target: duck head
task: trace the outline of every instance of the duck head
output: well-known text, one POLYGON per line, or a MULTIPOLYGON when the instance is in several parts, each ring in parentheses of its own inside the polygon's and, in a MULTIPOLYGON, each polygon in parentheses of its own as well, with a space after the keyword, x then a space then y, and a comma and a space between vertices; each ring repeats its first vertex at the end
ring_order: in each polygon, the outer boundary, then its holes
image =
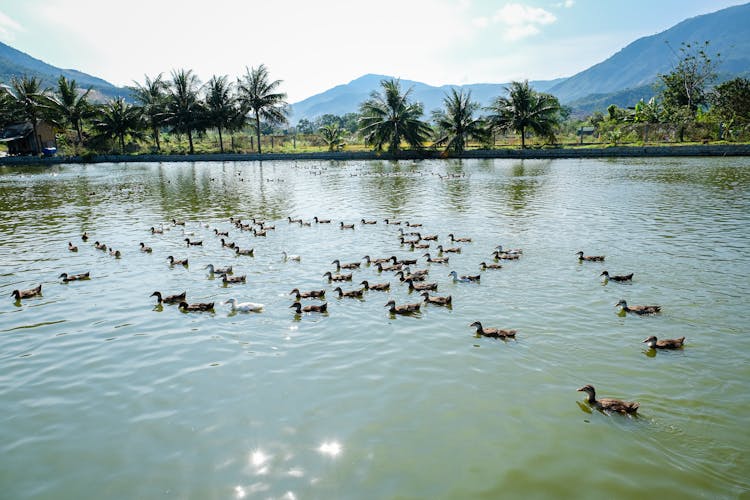
POLYGON ((625 299, 621 299, 616 305, 615 303, 615 307, 618 307, 627 308, 627 303, 625 299))
POLYGON ((657 341, 657 337, 655 336, 649 336, 647 339, 643 340, 643 343, 646 343, 648 348, 653 349, 656 345, 657 341))
POLYGON ((607 278, 609 278, 609 274, 607 270, 604 270, 600 275, 600 277, 603 276, 607 278))
POLYGON ((595 389, 592 385, 588 384, 577 389, 578 392, 585 392, 588 394, 588 398, 589 402, 591 402, 595 401, 595 389))
POLYGON ((386 307, 395 307, 395 300, 390 300, 383 306, 386 307))

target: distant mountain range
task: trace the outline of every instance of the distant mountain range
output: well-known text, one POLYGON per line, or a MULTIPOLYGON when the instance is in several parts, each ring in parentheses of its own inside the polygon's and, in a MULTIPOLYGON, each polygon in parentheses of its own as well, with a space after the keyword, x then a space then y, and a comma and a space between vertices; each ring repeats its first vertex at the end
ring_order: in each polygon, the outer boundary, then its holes
MULTIPOLYGON (((669 73, 678 60, 681 43, 710 41, 709 52, 721 54, 718 70, 722 81, 735 76, 750 76, 750 3, 687 19, 659 34, 638 39, 604 61, 568 78, 534 81, 529 82, 536 90, 553 94, 579 114, 606 109, 607 105, 632 106, 641 98, 647 99, 654 95, 654 84, 660 74, 669 73)), ((78 82, 81 87, 92 86, 98 99, 129 95, 129 89, 117 87, 101 79, 75 70, 59 69, 0 42, 0 82, 8 82, 11 77, 24 74, 41 78, 45 86, 54 87, 61 74, 78 82)), ((381 80, 394 78, 389 76, 368 74, 293 104, 292 124, 304 119, 312 120, 325 114, 341 115, 358 111, 359 105, 378 89, 381 80)), ((472 91, 472 98, 485 106, 494 98, 504 93, 508 84, 482 84, 433 86, 414 81, 401 80, 402 88, 412 88, 414 98, 422 103, 426 113, 442 107, 442 100, 450 88, 461 88, 472 91)))

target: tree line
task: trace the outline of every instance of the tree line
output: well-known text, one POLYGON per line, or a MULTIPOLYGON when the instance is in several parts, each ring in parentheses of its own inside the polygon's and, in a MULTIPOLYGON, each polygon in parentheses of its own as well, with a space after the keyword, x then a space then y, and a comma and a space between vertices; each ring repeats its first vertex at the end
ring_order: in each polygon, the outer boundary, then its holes
MULTIPOLYGON (((81 90, 74 81, 61 76, 55 89, 43 89, 38 78, 16 77, 0 93, 0 125, 22 121, 33 123, 35 140, 37 121, 43 119, 74 135, 74 144, 101 150, 115 142, 124 153, 127 141, 149 141, 156 152, 161 152, 161 134, 165 131, 187 137, 190 154, 194 154, 194 137, 203 135, 210 130, 218 134, 219 150, 224 153, 224 134, 249 129, 254 133, 255 151, 262 153, 261 136, 288 124, 289 108, 285 93, 280 91, 282 81, 272 79, 267 68, 261 64, 232 81, 226 76, 214 76, 203 85, 192 70, 173 70, 169 79, 160 74, 131 86, 133 104, 120 97, 96 105, 91 100, 91 88, 81 90)), ((402 90, 399 80, 383 80, 365 101, 360 104, 358 112, 342 116, 324 115, 314 121, 302 119, 296 126, 296 133, 314 135, 332 151, 342 148, 348 136, 356 134, 367 147, 396 154, 404 147, 422 149, 428 144, 458 156, 472 143, 492 148, 495 134, 517 133, 524 149, 530 136, 553 144, 564 123, 570 128, 569 111, 554 95, 535 91, 527 81, 514 81, 485 108, 472 99, 470 92, 453 88, 444 96, 442 109, 431 111, 431 121, 424 120, 425 110, 413 97, 411 88, 402 90)), ((607 114, 595 113, 577 124, 587 123, 616 138, 634 124, 677 124, 679 141, 689 125, 698 122, 720 122, 726 130, 747 128, 750 121, 750 80, 738 77, 715 86, 717 58, 710 58, 705 44, 683 44, 678 62, 670 73, 659 76, 660 90, 656 97, 626 109, 610 106, 607 114)))

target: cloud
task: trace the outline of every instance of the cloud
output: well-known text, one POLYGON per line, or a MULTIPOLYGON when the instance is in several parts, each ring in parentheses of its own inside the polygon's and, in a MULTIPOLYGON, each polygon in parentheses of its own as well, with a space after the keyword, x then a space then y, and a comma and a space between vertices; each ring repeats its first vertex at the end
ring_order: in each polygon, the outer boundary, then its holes
POLYGON ((15 33, 24 31, 23 27, 18 23, 8 16, 2 12, 0 12, 0 40, 9 41, 13 41, 15 38, 15 33))
MULTIPOLYGON (((513 41, 535 35, 541 32, 541 26, 549 25, 557 21, 556 16, 543 8, 533 7, 518 3, 510 3, 505 5, 494 13, 491 17, 478 17, 473 19, 472 23, 475 27, 482 28, 488 27, 491 24, 504 26, 503 36, 506 40, 513 41)), ((564 4, 573 4, 573 0, 566 0, 564 4)))

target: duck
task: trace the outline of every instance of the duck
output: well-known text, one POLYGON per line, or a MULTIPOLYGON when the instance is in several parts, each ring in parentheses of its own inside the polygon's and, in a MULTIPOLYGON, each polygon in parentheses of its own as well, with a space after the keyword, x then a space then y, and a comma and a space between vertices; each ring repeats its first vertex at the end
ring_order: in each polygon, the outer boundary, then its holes
POLYGON ((615 306, 616 307, 621 306, 623 311, 627 313, 632 313, 640 315, 653 314, 659 313, 661 309, 661 306, 655 305, 642 305, 628 306, 628 305, 625 299, 621 299, 615 306))
POLYGON ((171 304, 179 303, 185 301, 186 297, 186 291, 182 292, 181 294, 169 295, 165 297, 158 291, 154 291, 149 297, 157 296, 157 303, 160 304, 164 303, 171 304))
POLYGON ((250 256, 254 256, 254 248, 248 249, 240 249, 239 247, 235 247, 235 251, 236 255, 250 256))
POLYGON ((405 273, 415 276, 425 277, 429 275, 429 269, 419 269, 412 271, 410 267, 411 266, 405 266, 403 269, 405 273))
POLYGON ((521 249, 503 249, 503 245, 497 245, 495 248, 498 252, 503 253, 515 255, 519 255, 523 254, 523 250, 521 249))
POLYGON ((282 256, 284 261, 290 260, 299 262, 301 261, 301 257, 300 255, 288 254, 284 251, 282 251, 282 256))
POLYGON ((101 243, 98 241, 96 241, 94 245, 97 250, 106 251, 107 251, 107 247, 105 244, 101 243))
POLYGON ((266 237, 267 235, 267 231, 265 230, 260 230, 253 229, 252 232, 254 237, 266 237))
POLYGON ((400 235, 402 239, 406 236, 418 236, 421 234, 417 231, 409 232, 405 232, 402 227, 398 229, 400 235))
POLYGON ((410 280, 414 282, 418 282, 425 281, 427 275, 419 275, 408 273, 408 270, 406 273, 402 270, 403 271, 398 271, 395 275, 402 283, 408 280, 410 280))
POLYGON ((493 328, 483 328, 481 322, 476 321, 469 325, 471 327, 476 327, 476 335, 483 336, 493 338, 505 339, 510 338, 515 338, 517 331, 513 329, 509 330, 493 328))
POLYGON ((425 253, 422 257, 426 257, 428 263, 430 263, 447 264, 449 261, 449 257, 438 257, 432 258, 429 253, 425 253))
POLYGON ((302 221, 302 219, 292 219, 291 217, 287 217, 289 223, 301 223, 302 221))
POLYGON ((416 249, 429 249, 431 244, 425 243, 412 242, 411 244, 410 242, 410 251, 414 251, 416 249))
POLYGON ((447 253, 461 253, 462 249, 458 247, 453 247, 445 248, 444 249, 442 245, 439 245, 435 248, 438 250, 438 254, 447 253))
POLYGON ((233 274, 233 266, 229 266, 221 268, 222 267, 216 267, 212 264, 207 264, 204 269, 208 269, 210 275, 217 274, 222 275, 233 274))
POLYGON ((225 284, 229 284, 246 283, 246 275, 236 276, 230 276, 226 274, 222 274, 222 282, 225 284))
POLYGON ((341 269, 359 269, 361 264, 360 262, 354 262, 341 264, 339 260, 338 258, 330 263, 335 264, 336 264, 337 271, 341 269))
POLYGON ((420 240, 416 239, 410 240, 405 239, 403 235, 400 238, 400 245, 410 245, 410 247, 414 245, 419 244, 420 240))
POLYGON ((340 221, 340 229, 355 229, 355 225, 353 224, 346 224, 342 221, 341 223, 340 221))
POLYGON ((226 304, 231 304, 231 311, 244 312, 260 312, 264 309, 264 304, 249 302, 243 302, 239 303, 236 298, 230 298, 223 303, 226 304))
POLYGON ((83 280, 88 280, 90 277, 90 271, 85 273, 69 275, 68 273, 61 273, 59 278, 62 278, 63 282, 67 282, 83 280))
POLYGON ((162 225, 159 229, 157 229, 152 226, 150 229, 151 234, 164 234, 164 229, 162 225))
POLYGON ((373 225, 377 224, 377 220, 367 220, 363 218, 362 220, 361 218, 361 223, 367 225, 373 225))
POLYGON ((69 242, 68 245, 68 250, 72 252, 78 252, 78 247, 72 244, 72 242, 69 242))
POLYGON ((364 294, 365 289, 352 290, 348 291, 343 291, 340 287, 336 287, 333 291, 339 293, 339 299, 344 297, 353 298, 362 298, 364 294))
POLYGON ((311 312, 326 313, 327 309, 328 303, 324 303, 320 305, 308 305, 303 307, 300 302, 295 302, 288 307, 295 308, 295 314, 299 315, 303 312, 311 312))
POLYGON ((185 221, 183 220, 177 220, 174 218, 171 219, 171 220, 174 226, 185 226, 185 221))
POLYGON ((632 414, 636 413, 640 405, 636 402, 629 402, 617 399, 607 398, 597 400, 594 386, 588 384, 576 390, 580 392, 586 392, 588 395, 587 402, 598 409, 604 411, 612 411, 625 414, 632 414))
POLYGON ((220 241, 221 241, 221 245, 222 247, 226 247, 231 249, 235 249, 236 248, 236 244, 235 242, 231 242, 227 243, 224 238, 221 238, 220 241))
POLYGON ((324 224, 330 224, 332 220, 328 219, 319 219, 316 215, 313 219, 315 223, 324 224))
POLYGON ((519 260, 520 258, 520 254, 511 254, 503 252, 500 252, 496 250, 493 254, 493 258, 496 260, 519 260))
POLYGON ((146 253, 152 253, 152 251, 153 251, 151 247, 147 246, 142 242, 140 242, 140 251, 146 253))
POLYGON ((633 276, 633 272, 627 275, 609 275, 608 271, 604 270, 600 275, 605 277, 605 280, 611 280, 617 282, 632 281, 633 276))
POLYGON ((450 233, 448 236, 450 239, 451 243, 458 242, 464 242, 469 243, 467 242, 472 242, 472 239, 467 237, 456 238, 453 234, 454 233, 450 233))
POLYGON ((352 274, 333 274, 330 272, 326 272, 323 276, 323 277, 327 277, 329 282, 332 281, 351 281, 352 279, 352 274))
POLYGON ((229 232, 227 231, 220 231, 216 228, 214 228, 215 235, 218 236, 222 236, 227 237, 229 236, 229 232))
POLYGON ((110 248, 109 253, 110 255, 115 257, 116 258, 120 258, 121 256, 121 252, 112 248, 110 248))
POLYGON ((369 255, 365 255, 362 259, 365 260, 365 261, 367 265, 374 264, 382 264, 390 261, 392 257, 371 259, 369 255))
POLYGON ((588 256, 584 255, 583 251, 579 251, 575 254, 579 257, 579 261, 594 262, 601 262, 605 260, 605 256, 588 256))
POLYGON ((188 238, 185 238, 184 241, 186 242, 187 246, 202 246, 203 242, 201 241, 192 241, 188 238))
POLYGON ((411 223, 408 221, 406 221, 405 225, 408 227, 421 227, 424 225, 421 223, 411 223))
POLYGON ((206 303, 197 303, 189 304, 185 301, 179 302, 178 308, 184 312, 197 312, 214 311, 214 302, 206 303))
POLYGON ((89 238, 89 237, 87 233, 88 232, 84 232, 81 236, 82 241, 86 242, 89 238))
POLYGON ((415 290, 420 291, 430 290, 437 291, 438 285, 437 283, 414 283, 414 280, 410 279, 406 279, 402 282, 409 285, 409 291, 415 290))
POLYGON ((444 306, 452 306, 452 296, 430 296, 429 292, 425 291, 420 294, 424 299, 424 302, 428 304, 432 304, 444 306))
POLYGON ((676 339, 668 339, 658 340, 656 336, 650 336, 642 342, 647 343, 648 349, 678 349, 682 348, 684 344, 685 338, 684 336, 676 339))
POLYGON ((370 284, 367 280, 363 280, 360 284, 364 286, 364 290, 369 291, 369 290, 380 291, 386 291, 390 290, 390 282, 382 283, 370 284))
POLYGON ((455 271, 451 271, 448 275, 452 277, 454 283, 458 282, 467 283, 477 283, 481 280, 481 275, 463 275, 459 277, 455 271))
POLYGON ((258 223, 258 224, 261 230, 266 231, 272 230, 276 230, 276 226, 274 225, 267 225, 262 222, 258 223))
POLYGON ((17 289, 12 291, 11 296, 15 298, 17 301, 25 298, 29 298, 41 295, 42 289, 42 283, 36 287, 31 289, 21 290, 17 289))
POLYGON ((417 237, 421 240, 426 241, 437 241, 438 239, 438 234, 428 235, 423 236, 419 233, 417 233, 417 237))
POLYGON ((387 218, 383 221, 388 225, 401 225, 401 221, 394 220, 387 218))
POLYGON ((384 271, 387 272, 392 272, 401 270, 403 268, 403 264, 394 264, 389 266, 385 266, 382 264, 376 264, 376 269, 379 273, 384 271))
POLYGON ((400 305, 396 306, 395 300, 391 300, 383 306, 385 307, 389 307, 389 312, 392 314, 400 314, 402 315, 415 313, 420 311, 421 303, 412 303, 400 305))
POLYGON ((417 263, 417 259, 398 259, 395 255, 391 257, 391 259, 394 265, 398 264, 405 265, 416 265, 417 263))
POLYGON ((496 264, 492 263, 488 264, 484 262, 481 262, 480 265, 481 270, 486 270, 488 269, 493 270, 497 270, 502 269, 503 266, 500 264, 496 264))
POLYGON ((302 292, 297 288, 294 288, 288 295, 295 295, 298 302, 302 298, 317 298, 321 299, 325 297, 325 290, 321 289, 322 290, 313 290, 302 292))
POLYGON ((166 258, 171 266, 177 265, 181 265, 187 267, 188 265, 188 259, 180 260, 181 259, 176 259, 172 256, 171 255, 166 258))

